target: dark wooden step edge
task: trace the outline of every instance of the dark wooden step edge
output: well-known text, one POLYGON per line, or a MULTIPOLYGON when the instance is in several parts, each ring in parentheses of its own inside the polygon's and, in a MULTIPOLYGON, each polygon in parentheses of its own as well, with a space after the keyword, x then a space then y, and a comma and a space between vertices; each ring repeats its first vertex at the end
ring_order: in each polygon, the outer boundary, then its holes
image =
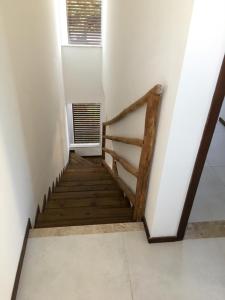
POLYGON ((219 120, 222 125, 225 126, 225 120, 221 117, 220 116, 219 120))
POLYGON ((24 259, 26 248, 29 235, 29 230, 32 228, 30 219, 29 218, 27 224, 26 228, 23 242, 21 251, 19 260, 18 265, 14 282, 11 298, 11 300, 16 300, 17 293, 22 269, 24 259))
POLYGON ((112 218, 97 218, 93 220, 93 219, 74 220, 64 220, 48 222, 40 222, 37 227, 38 228, 44 228, 63 227, 79 226, 94 225, 102 225, 106 224, 125 223, 129 223, 133 222, 132 218, 130 217, 118 217, 114 218, 110 217, 112 218), (81 223, 82 220, 82 225, 81 223))

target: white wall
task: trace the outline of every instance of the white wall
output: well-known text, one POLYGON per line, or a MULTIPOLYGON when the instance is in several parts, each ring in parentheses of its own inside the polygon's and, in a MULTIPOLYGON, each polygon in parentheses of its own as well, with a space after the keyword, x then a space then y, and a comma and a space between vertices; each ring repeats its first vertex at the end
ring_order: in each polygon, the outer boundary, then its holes
MULTIPOLYGON (((131 103, 143 95, 157 83, 163 84, 165 88, 165 92, 162 105, 152 175, 153 188, 151 190, 151 198, 156 198, 159 186, 172 117, 184 54, 192 10, 192 0, 187 0, 183 1, 173 0, 166 1, 160 0, 108 0, 104 2, 104 46, 103 50, 104 74, 104 88, 106 100, 106 113, 107 119, 109 119, 131 103)), ((144 116, 145 108, 141 110, 114 126, 110 127, 111 132, 120 135, 124 135, 136 137, 142 137, 144 132, 144 116)), ((136 166, 138 166, 140 154, 140 150, 130 146, 113 143, 113 148, 120 153, 136 166)), ((120 173, 125 180, 135 189, 135 179, 120 169, 120 173)))
POLYGON ((188 41, 183 64, 181 77, 178 90, 171 129, 159 187, 157 194, 154 194, 155 188, 153 179, 150 185, 150 192, 151 200, 147 205, 146 215, 152 237, 161 236, 173 236, 177 234, 177 230, 181 215, 195 161, 206 121, 224 54, 225 44, 225 21, 224 17, 225 3, 223 0, 195 0, 188 41))
POLYGON ((65 86, 66 98, 67 103, 71 103, 94 102, 103 102, 104 98, 102 86, 102 47, 80 46, 63 46, 62 51, 63 69, 65 86))
POLYGON ((82 46, 68 44, 67 15, 66 4, 66 0, 56 0, 59 13, 60 34, 61 36, 62 51, 63 71, 65 88, 67 107, 68 128, 70 141, 70 149, 76 149, 77 153, 84 156, 95 155, 101 155, 101 145, 94 147, 80 147, 74 146, 72 117, 71 112, 71 103, 101 103, 102 107, 103 119, 104 117, 104 96, 102 84, 102 47, 96 46, 82 46))
POLYGON ((104 95, 102 85, 102 47, 80 46, 62 46, 62 53, 63 69, 65 88, 67 107, 68 127, 70 139, 70 149, 75 149, 79 155, 86 156, 94 156, 101 155, 101 145, 94 147, 78 147, 73 145, 73 131, 71 103, 101 103, 102 105, 103 119, 104 117, 104 95))
MULTIPOLYGON (((150 181, 147 205, 145 214, 150 231, 152 237, 176 235, 186 194, 205 123, 211 102, 224 52, 225 26, 224 20, 225 2, 221 0, 192 0, 179 1, 175 0, 164 1, 148 0, 109 0, 104 2, 104 8, 106 13, 104 31, 104 88, 106 99, 106 114, 108 119, 120 111, 143 94, 157 83, 163 84, 165 88, 161 112, 153 164, 150 181)), ((143 129, 144 116, 142 111, 115 126, 111 126, 110 131, 116 134, 135 136, 140 136, 143 129)), ((113 148, 124 156, 137 166, 139 154, 138 150, 131 150, 126 146, 121 146, 117 143, 111 143, 113 148)), ((121 174, 130 185, 135 189, 135 180, 123 172, 121 174)))
POLYGON ((58 37, 56 32, 54 0, 27 1, 29 0, 14 1, 2 0, 0 4, 0 142, 0 230, 0 289, 1 299, 6 300, 10 299, 26 226, 29 216, 33 222, 37 206, 41 201, 49 186, 59 173, 67 161, 68 157, 65 129, 65 109, 60 57, 60 49, 57 41, 58 37))

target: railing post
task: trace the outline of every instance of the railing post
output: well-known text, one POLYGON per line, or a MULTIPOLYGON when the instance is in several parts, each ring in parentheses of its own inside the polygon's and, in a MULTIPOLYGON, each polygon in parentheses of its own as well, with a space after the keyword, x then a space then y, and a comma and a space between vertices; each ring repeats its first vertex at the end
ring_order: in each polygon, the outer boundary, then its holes
POLYGON ((133 219, 136 221, 140 221, 144 215, 149 180, 149 176, 152 160, 155 142, 157 125, 157 119, 159 108, 162 92, 162 86, 156 86, 155 91, 150 94, 147 102, 147 106, 145 122, 144 141, 141 154, 139 166, 139 171, 137 180, 136 195, 134 211, 133 219))
POLYGON ((106 133, 106 126, 103 122, 102 129, 102 159, 105 159, 105 152, 103 150, 105 147, 106 138, 105 140, 106 133))
POLYGON ((115 159, 113 159, 113 168, 112 169, 115 176, 119 176, 118 175, 117 163, 115 159))

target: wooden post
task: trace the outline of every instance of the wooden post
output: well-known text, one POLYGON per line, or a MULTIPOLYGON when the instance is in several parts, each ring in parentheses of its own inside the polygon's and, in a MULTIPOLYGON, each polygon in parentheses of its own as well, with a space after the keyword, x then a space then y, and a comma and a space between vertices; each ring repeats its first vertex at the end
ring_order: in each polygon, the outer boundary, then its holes
POLYGON ((149 177, 153 154, 154 149, 157 125, 157 120, 159 109, 162 92, 162 86, 156 86, 154 92, 150 94, 147 102, 147 106, 145 122, 144 143, 142 149, 140 161, 139 166, 139 172, 137 181, 136 194, 135 206, 134 211, 134 220, 139 221, 143 218, 146 203, 146 199, 148 187, 149 177))
POLYGON ((118 175, 117 163, 115 159, 113 159, 113 168, 112 169, 115 176, 119 176, 118 175))
MULTIPOLYGON (((102 126, 102 149, 104 149, 105 147, 106 138, 105 140, 106 133, 106 126, 104 123, 102 126)), ((102 159, 105 159, 105 152, 102 150, 102 159)))

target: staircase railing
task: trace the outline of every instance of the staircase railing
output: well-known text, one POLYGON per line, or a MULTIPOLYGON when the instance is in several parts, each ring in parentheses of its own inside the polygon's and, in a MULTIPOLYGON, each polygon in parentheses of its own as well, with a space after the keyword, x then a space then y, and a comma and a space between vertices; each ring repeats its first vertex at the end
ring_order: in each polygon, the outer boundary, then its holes
POLYGON ((132 204, 134 208, 133 219, 135 221, 140 221, 144 215, 148 187, 149 177, 151 166, 155 142, 159 109, 163 90, 161 85, 157 85, 152 89, 148 93, 125 109, 115 117, 109 121, 103 123, 103 130, 102 149, 103 163, 111 174, 132 204), (145 104, 147 105, 146 111, 145 120, 144 139, 107 135, 106 132, 106 128, 111 125, 116 123, 145 104), (127 160, 114 151, 106 148, 106 139, 131 145, 141 147, 141 154, 138 169, 127 160), (117 163, 118 163, 127 171, 137 178, 136 193, 134 193, 131 189, 118 174, 117 163), (106 153, 112 156, 113 161, 112 170, 105 161, 105 153, 106 153))

